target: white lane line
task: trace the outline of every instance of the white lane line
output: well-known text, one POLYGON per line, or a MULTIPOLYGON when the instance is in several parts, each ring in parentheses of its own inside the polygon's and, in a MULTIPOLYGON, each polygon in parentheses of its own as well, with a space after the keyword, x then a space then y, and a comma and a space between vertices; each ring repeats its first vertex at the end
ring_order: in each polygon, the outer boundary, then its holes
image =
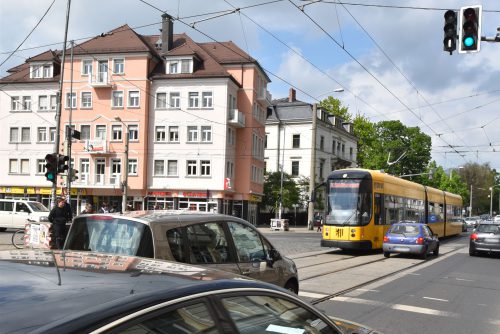
POLYGON ((386 304, 382 302, 364 299, 349 297, 338 296, 330 299, 332 301, 338 301, 349 302, 359 304, 376 306, 380 306, 382 307, 386 305, 386 304))
POLYGON ((407 273, 407 275, 419 276, 422 274, 414 273, 407 273))
POLYGON ((356 291, 371 292, 379 292, 379 290, 365 289, 360 288, 355 290, 358 290, 356 291))
POLYGON ((467 279, 455 278, 456 280, 461 281, 474 282, 474 280, 467 279))
POLYGON ((327 296, 328 295, 303 291, 299 291, 299 296, 303 297, 314 298, 323 298, 327 296))
POLYGON ((418 307, 409 305, 397 304, 395 304, 390 306, 390 308, 397 310, 405 311, 409 312, 425 314, 432 315, 450 317, 456 318, 460 317, 460 314, 456 313, 443 311, 427 308, 418 307))
POLYGON ((421 298, 425 299, 434 300, 438 301, 449 302, 449 300, 437 298, 429 297, 425 297, 425 296, 421 298))

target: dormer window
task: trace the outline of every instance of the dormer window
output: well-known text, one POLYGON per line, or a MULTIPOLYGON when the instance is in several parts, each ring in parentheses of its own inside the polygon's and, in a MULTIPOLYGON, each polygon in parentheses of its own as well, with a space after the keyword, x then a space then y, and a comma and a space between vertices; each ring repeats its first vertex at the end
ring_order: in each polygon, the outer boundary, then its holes
POLYGON ((193 59, 191 58, 185 58, 183 59, 177 58, 173 59, 167 59, 166 64, 166 69, 167 73, 165 74, 180 74, 193 73, 193 59))
POLYGON ((34 65, 30 66, 30 78, 52 78, 53 74, 52 65, 34 65))

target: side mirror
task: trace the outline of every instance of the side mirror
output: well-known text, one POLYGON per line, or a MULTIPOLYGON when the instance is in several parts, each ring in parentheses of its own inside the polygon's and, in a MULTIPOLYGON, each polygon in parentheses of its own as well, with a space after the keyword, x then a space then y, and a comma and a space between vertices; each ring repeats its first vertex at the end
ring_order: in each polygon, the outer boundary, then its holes
POLYGON ((280 252, 275 249, 271 249, 269 252, 266 261, 267 259, 267 264, 271 267, 273 266, 274 262, 275 262, 281 258, 280 252))

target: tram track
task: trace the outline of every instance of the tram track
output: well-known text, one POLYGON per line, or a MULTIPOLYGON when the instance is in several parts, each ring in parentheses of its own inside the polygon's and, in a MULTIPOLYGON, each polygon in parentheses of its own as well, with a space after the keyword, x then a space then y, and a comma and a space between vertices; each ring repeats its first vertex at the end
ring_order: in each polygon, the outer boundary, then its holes
MULTIPOLYGON (((417 267, 435 260, 439 259, 439 257, 434 257, 434 258, 419 262, 411 265, 407 267, 396 270, 378 277, 356 285, 310 301, 311 304, 315 305, 333 298, 341 296, 353 291, 382 280, 397 274, 399 274, 417 267)), ((377 260, 364 263, 333 271, 331 273, 327 273, 313 277, 308 278, 301 281, 305 281, 313 278, 347 270, 358 267, 361 267, 369 264, 387 260, 386 258, 382 258, 377 260)), ((454 253, 466 247, 467 246, 457 247, 442 255, 449 255, 454 253)))

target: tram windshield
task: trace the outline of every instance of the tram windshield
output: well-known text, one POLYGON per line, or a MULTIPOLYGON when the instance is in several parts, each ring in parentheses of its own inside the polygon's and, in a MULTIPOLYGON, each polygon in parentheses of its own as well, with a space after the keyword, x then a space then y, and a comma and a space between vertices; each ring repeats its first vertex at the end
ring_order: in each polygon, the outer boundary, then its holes
POLYGON ((371 184, 369 180, 353 179, 333 179, 328 181, 328 213, 325 220, 325 225, 357 226, 369 224, 372 213, 372 207, 371 184))

